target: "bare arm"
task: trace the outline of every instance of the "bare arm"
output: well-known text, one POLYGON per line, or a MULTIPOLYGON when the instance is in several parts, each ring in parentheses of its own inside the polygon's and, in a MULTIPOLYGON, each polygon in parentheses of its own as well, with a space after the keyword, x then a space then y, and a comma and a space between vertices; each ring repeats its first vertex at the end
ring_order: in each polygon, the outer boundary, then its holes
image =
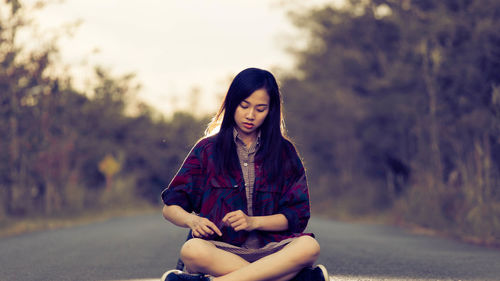
POLYGON ((255 230, 272 231, 282 231, 288 229, 288 221, 286 217, 282 214, 278 214, 266 216, 247 216, 243 211, 239 210, 226 214, 222 221, 223 223, 232 227, 236 231, 244 230, 249 231, 255 230))
POLYGON ((280 231, 287 230, 288 228, 288 221, 286 217, 282 214, 274 214, 276 215, 262 216, 256 216, 252 217, 254 226, 256 227, 254 228, 258 230, 271 231, 280 231))
POLYGON ((164 218, 169 221, 178 226, 192 229, 193 236, 200 237, 212 235, 215 233, 220 236, 222 236, 221 232, 214 223, 209 220, 205 218, 200 217, 194 214, 186 212, 182 207, 175 205, 164 205, 162 212, 164 218))

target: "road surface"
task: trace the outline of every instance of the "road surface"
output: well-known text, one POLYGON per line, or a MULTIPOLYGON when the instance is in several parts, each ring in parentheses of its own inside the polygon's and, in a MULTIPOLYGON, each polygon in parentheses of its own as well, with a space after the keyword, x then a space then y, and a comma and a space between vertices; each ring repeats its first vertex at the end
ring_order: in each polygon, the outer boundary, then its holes
MULTIPOLYGON (((0 280, 158 280, 162 273, 168 269, 175 267, 180 247, 185 238, 187 231, 166 223, 159 213, 153 214, 111 219, 107 221, 61 229, 31 233, 0 239, 0 280)), ((312 219, 307 230, 315 233, 322 249, 319 261, 327 267, 333 280, 500 280, 500 250, 470 245, 447 239, 411 234, 398 228, 378 225, 343 223, 320 219, 312 219)))

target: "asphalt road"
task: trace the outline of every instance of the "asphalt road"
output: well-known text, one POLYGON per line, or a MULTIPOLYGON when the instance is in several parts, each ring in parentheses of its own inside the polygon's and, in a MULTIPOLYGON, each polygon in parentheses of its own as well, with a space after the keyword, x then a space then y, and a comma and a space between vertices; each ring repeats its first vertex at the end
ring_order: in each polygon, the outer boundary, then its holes
MULTIPOLYGON (((0 280, 158 280, 165 270, 175 267, 179 249, 186 236, 186 230, 171 225, 165 221, 159 214, 119 218, 87 225, 48 231, 37 232, 0 239, 0 280)), ((321 257, 318 262, 327 266, 332 280, 500 280, 500 250, 489 249, 445 239, 411 234, 401 229, 385 226, 342 223, 319 219, 313 219, 310 223, 308 231, 314 232, 322 247, 321 257)))

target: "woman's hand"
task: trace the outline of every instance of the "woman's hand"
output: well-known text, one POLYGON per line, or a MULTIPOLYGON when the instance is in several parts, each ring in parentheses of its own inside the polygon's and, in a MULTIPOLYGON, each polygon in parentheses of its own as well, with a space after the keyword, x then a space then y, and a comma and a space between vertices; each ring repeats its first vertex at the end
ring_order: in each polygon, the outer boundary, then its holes
POLYGON ((233 228, 236 231, 244 230, 247 231, 251 231, 255 229, 256 228, 256 224, 254 218, 246 215, 243 211, 239 210, 231 212, 230 212, 226 214, 222 220, 222 223, 233 228))
POLYGON ((220 236, 222 236, 222 234, 218 227, 212 222, 206 218, 200 217, 196 215, 192 214, 189 215, 191 215, 191 219, 189 219, 187 223, 188 227, 192 230, 192 233, 194 237, 206 237, 214 234, 215 233, 220 236))

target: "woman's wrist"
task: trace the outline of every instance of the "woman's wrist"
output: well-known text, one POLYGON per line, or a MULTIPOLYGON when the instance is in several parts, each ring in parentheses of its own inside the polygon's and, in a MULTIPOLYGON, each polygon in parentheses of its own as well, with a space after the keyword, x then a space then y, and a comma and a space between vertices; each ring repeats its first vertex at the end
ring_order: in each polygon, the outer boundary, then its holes
POLYGON ((284 215, 280 214, 274 214, 276 215, 262 216, 258 216, 250 217, 250 220, 253 230, 274 231, 282 231, 288 229, 288 221, 284 215))
POLYGON ((187 213, 186 217, 185 218, 184 223, 187 228, 193 228, 193 226, 195 222, 198 217, 196 214, 191 213, 187 213))
POLYGON ((261 222, 261 217, 253 216, 249 216, 250 231, 251 230, 260 230, 261 222))

